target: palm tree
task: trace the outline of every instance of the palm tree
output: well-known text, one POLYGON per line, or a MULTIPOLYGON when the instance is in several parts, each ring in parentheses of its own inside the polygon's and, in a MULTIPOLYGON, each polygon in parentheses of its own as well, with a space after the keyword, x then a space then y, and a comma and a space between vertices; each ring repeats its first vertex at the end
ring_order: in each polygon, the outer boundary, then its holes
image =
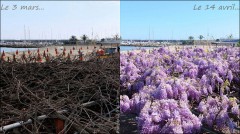
POLYGON ((76 44, 76 43, 78 39, 77 40, 76 36, 72 35, 69 40, 70 44, 76 44))
POLYGON ((189 42, 193 44, 194 40, 194 37, 193 36, 189 36, 189 38, 187 38, 191 41, 189 42))
POLYGON ((106 40, 103 38, 102 37, 101 42, 104 42, 106 40))
MULTIPOLYGON (((233 35, 231 33, 228 37, 229 40, 232 40, 233 39, 233 35)), ((231 45, 233 46, 235 44, 232 43, 231 45)))
POLYGON ((229 40, 230 38, 230 41, 233 37, 233 35, 231 33, 228 37, 229 40))
POLYGON ((119 40, 120 39, 118 34, 117 33, 114 37, 115 40, 119 40))
POLYGON ((84 34, 81 38, 84 42, 85 45, 87 39, 88 39, 87 35, 84 34))
POLYGON ((200 41, 200 45, 201 44, 201 40, 204 38, 201 34, 199 37, 200 41))

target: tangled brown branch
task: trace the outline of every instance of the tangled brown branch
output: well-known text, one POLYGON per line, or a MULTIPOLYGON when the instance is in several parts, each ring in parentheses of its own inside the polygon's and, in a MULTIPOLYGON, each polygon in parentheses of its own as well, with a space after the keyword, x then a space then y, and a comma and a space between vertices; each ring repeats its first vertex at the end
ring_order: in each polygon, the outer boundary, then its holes
POLYGON ((64 131, 67 132, 75 131, 85 133, 116 133, 118 126, 119 110, 118 106, 119 76, 119 56, 112 56, 114 57, 102 60, 80 61, 71 61, 63 62, 55 59, 50 62, 40 63, 11 63, 5 62, 0 64, 0 92, 1 96, 0 126, 2 126, 19 121, 25 121, 29 119, 33 120, 32 125, 25 125, 20 132, 31 133, 40 133, 41 131, 54 132, 53 124, 50 119, 54 118, 58 118, 65 121, 65 127, 64 131), (35 119, 41 115, 46 115, 49 117, 42 121, 35 119), (65 110, 68 112, 60 114, 56 111, 65 110))

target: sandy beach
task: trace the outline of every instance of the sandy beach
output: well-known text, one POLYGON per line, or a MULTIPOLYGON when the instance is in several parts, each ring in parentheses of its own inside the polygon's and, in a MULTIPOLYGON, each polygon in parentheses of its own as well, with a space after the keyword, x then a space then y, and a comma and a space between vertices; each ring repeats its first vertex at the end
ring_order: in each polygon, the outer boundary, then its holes
MULTIPOLYGON (((26 49, 25 51, 18 51, 18 55, 15 50, 15 52, 5 52, 4 60, 6 61, 10 60, 11 61, 13 60, 13 56, 15 53, 15 58, 19 61, 24 53, 27 58, 31 57, 35 57, 36 59, 39 55, 41 57, 41 61, 43 62, 46 61, 46 57, 47 55, 52 58, 60 56, 60 57, 65 58, 69 58, 74 59, 77 57, 79 57, 79 49, 83 55, 83 60, 85 61, 90 59, 93 52, 95 51, 95 52, 100 49, 100 46, 98 45, 94 46, 92 45, 86 46, 88 45, 72 45, 70 46, 50 46, 46 47, 38 48, 31 50, 26 49)), ((169 50, 174 52, 179 50, 188 48, 190 49, 197 48, 201 48, 205 51, 212 51, 217 46, 199 45, 195 45, 197 46, 192 45, 184 46, 178 45, 174 45, 176 46, 165 46, 165 48, 169 50)), ((141 51, 142 48, 138 47, 135 48, 137 49, 125 51, 121 51, 122 54, 127 53, 133 51, 136 53, 142 52, 141 51)), ((117 46, 105 45, 101 47, 104 48, 117 48, 117 46)), ((151 52, 152 50, 160 48, 161 47, 153 47, 155 48, 150 48, 146 49, 147 52, 151 52)), ((219 46, 217 47, 221 47, 223 46, 219 46)))
MULTIPOLYGON (((217 48, 216 46, 202 45, 197 45, 199 46, 195 45, 197 46, 191 45, 184 46, 178 45, 174 45, 176 46, 167 46, 163 47, 173 52, 175 52, 177 50, 185 49, 187 48, 192 49, 197 48, 201 48, 205 51, 211 51, 215 49, 216 48, 217 48)), ((124 53, 122 54, 127 53, 133 51, 136 53, 142 52, 141 51, 140 47, 136 47, 140 49, 125 51, 121 51, 121 53, 124 53)), ((162 48, 160 47, 156 48, 158 47, 154 48, 150 48, 148 49, 144 49, 148 52, 153 51, 151 50, 162 48)), ((218 46, 219 48, 223 46, 218 46)))
MULTIPOLYGON (((86 57, 90 55, 95 51, 95 52, 100 49, 101 46, 99 45, 94 46, 92 45, 86 46, 88 45, 71 45, 69 46, 50 46, 46 47, 38 48, 31 50, 26 49, 25 51, 19 51, 18 48, 15 52, 5 52, 5 55, 4 60, 6 61, 9 59, 11 61, 13 60, 13 56, 15 53, 15 58, 17 59, 21 59, 21 58, 24 53, 26 57, 38 57, 38 52, 42 59, 42 61, 45 61, 44 55, 46 56, 53 57, 62 56, 66 58, 69 56, 67 55, 69 55, 71 59, 79 55, 79 49, 83 55, 83 57, 86 57), (18 53, 17 51, 18 50, 18 53)), ((104 48, 117 48, 117 46, 105 45, 101 47, 104 48)), ((85 60, 89 60, 87 59, 82 59, 85 60)))

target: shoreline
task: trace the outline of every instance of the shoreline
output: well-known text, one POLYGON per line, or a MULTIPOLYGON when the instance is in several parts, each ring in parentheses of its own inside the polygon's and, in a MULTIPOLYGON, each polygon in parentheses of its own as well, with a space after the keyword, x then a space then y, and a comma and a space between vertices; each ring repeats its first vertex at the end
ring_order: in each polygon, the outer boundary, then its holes
MULTIPOLYGON (((94 52, 95 52, 100 49, 101 46, 99 45, 93 46, 95 45, 69 45, 61 46, 63 45, 59 45, 57 46, 51 46, 36 48, 25 48, 25 50, 18 50, 18 48, 17 47, 14 51, 8 52, 4 52, 5 54, 4 59, 7 60, 9 60, 7 59, 13 60, 14 54, 16 59, 21 59, 22 55, 26 54, 24 55, 27 57, 36 57, 39 55, 44 59, 43 57, 47 55, 51 57, 57 57, 62 55, 65 58, 69 57, 67 56, 69 55, 71 59, 72 59, 77 56, 79 56, 79 49, 83 56, 88 57, 94 52)), ((102 48, 118 48, 112 45, 103 45, 102 48)), ((1 54, 2 54, 4 50, 1 50, 1 54)))
MULTIPOLYGON (((182 50, 180 49, 185 49, 189 48, 187 49, 201 48, 205 50, 205 51, 209 51, 210 49, 210 51, 216 48, 227 47, 233 47, 231 46, 217 46, 217 47, 212 45, 208 46, 210 45, 188 45, 184 46, 180 45, 170 45, 172 46, 167 46, 163 47, 165 46, 154 47, 150 48, 150 46, 148 49, 142 48, 140 50, 139 47, 135 47, 139 49, 130 50, 119 51, 121 52, 119 53, 125 54, 129 52, 133 52, 137 53, 141 52, 142 49, 146 49, 144 50, 149 51, 156 49, 162 48, 166 48, 170 50, 171 51, 176 51, 176 47, 179 51, 179 49, 182 50)), ((236 49, 240 49, 240 47, 235 47, 236 49)), ((130 46, 133 47, 135 46, 130 46)))

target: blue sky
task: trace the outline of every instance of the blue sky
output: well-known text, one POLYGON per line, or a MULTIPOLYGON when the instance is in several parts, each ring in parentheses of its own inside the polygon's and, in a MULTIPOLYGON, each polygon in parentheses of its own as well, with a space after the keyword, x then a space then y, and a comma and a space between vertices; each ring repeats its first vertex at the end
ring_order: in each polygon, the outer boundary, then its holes
POLYGON ((222 2, 213 1, 209 2, 205 1, 198 2, 190 1, 154 1, 156 2, 150 1, 151 2, 143 1, 121 1, 120 6, 120 19, 121 23, 120 25, 121 35, 123 39, 149 39, 149 30, 150 32, 150 39, 187 39, 191 35, 195 37, 195 39, 202 35, 206 38, 208 37, 210 39, 225 38, 232 33, 234 38, 239 38, 239 10, 232 10, 226 11, 217 10, 216 8, 222 5, 225 6, 235 4, 235 7, 239 7, 239 1, 226 2, 222 2), (211 5, 215 4, 215 10, 206 10, 194 11, 193 9, 195 4, 206 8, 206 5, 211 5))
POLYGON ((210 1, 212 2, 186 1, 150 1, 152 2, 144 1, 68 1, 53 1, 49 2, 45 1, 40 2, 28 1, 22 2, 16 1, 10 2, 4 1, 0 3, 5 6, 7 5, 11 6, 15 4, 19 6, 26 5, 37 5, 45 9, 38 11, 27 11, 19 10, 15 11, 7 10, 9 11, 1 10, 1 34, 2 39, 24 39, 24 25, 25 25, 27 40, 29 37, 29 30, 30 32, 30 39, 68 39, 71 35, 75 35, 79 38, 81 35, 86 34, 91 38, 93 28, 94 38, 100 39, 104 37, 111 37, 116 34, 120 34, 123 39, 149 39, 149 30, 150 32, 150 39, 186 39, 191 35, 196 38, 200 35, 210 39, 225 38, 232 33, 234 38, 239 38, 239 10, 219 11, 221 10, 206 10, 194 11, 193 9, 195 4, 199 6, 200 5, 204 7, 215 4, 216 8, 221 5, 226 6, 234 4, 236 8, 240 5, 238 1, 225 2, 210 1))
POLYGON ((24 39, 24 24, 26 30, 27 40, 29 37, 28 31, 30 31, 30 39, 52 39, 59 39, 57 38, 68 39, 72 35, 76 35, 78 38, 84 34, 87 34, 91 39, 92 35, 92 28, 93 30, 94 38, 111 37, 116 34, 120 34, 120 2, 118 1, 72 1, 68 2, 64 1, 56 1, 46 2, 48 1, 38 2, 29 1, 21 2, 17 1, 13 2, 2 1, 1 4, 5 6, 9 5, 10 6, 17 4, 19 6, 26 5, 39 6, 45 10, 34 11, 14 10, 16 11, 8 10, 1 10, 1 34, 2 39, 24 39))

